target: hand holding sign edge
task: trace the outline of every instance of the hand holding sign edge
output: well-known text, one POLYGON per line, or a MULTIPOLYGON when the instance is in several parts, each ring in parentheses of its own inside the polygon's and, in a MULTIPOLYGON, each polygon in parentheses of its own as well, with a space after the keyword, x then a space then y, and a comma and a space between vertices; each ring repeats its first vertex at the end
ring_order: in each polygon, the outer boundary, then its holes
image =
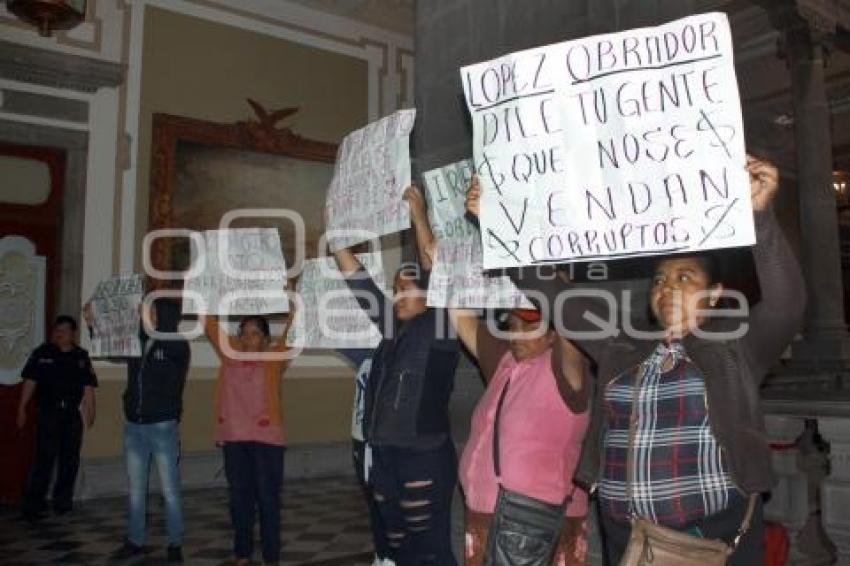
POLYGON ((778 189, 779 183, 779 175, 778 168, 772 163, 768 161, 762 160, 747 154, 747 161, 746 168, 750 176, 750 181, 752 208, 754 212, 759 212, 765 210, 772 202, 778 189))
POLYGON ((466 199, 466 210, 471 216, 477 219, 480 213, 480 202, 481 190, 477 175, 475 173, 471 178, 469 189, 468 188, 466 199))

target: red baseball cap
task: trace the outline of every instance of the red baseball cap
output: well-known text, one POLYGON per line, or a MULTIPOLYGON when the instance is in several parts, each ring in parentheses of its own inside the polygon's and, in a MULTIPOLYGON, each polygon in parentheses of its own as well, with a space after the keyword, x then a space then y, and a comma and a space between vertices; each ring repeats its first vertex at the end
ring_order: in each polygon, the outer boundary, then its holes
POLYGON ((525 322, 530 323, 539 322, 541 319, 541 314, 539 310, 533 309, 514 309, 510 312, 525 322))

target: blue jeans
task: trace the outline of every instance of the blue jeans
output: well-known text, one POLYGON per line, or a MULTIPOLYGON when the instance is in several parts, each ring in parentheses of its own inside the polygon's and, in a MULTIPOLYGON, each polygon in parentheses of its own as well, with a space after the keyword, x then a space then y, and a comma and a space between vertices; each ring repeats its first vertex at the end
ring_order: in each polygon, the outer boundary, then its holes
POLYGON ((231 518, 234 530, 234 553, 237 559, 252 558, 253 550, 255 517, 259 508, 260 536, 263 560, 266 564, 277 564, 280 559, 280 494, 283 478, 284 456, 285 447, 257 442, 240 442, 224 442, 223 449, 225 472, 229 488, 231 518))
POLYGON ((182 546, 184 532, 179 468, 180 442, 178 422, 173 420, 149 424, 124 423, 124 448, 129 484, 129 519, 128 542, 138 546, 144 545, 146 534, 146 508, 150 463, 152 458, 156 464, 165 506, 168 544, 172 546, 182 546))

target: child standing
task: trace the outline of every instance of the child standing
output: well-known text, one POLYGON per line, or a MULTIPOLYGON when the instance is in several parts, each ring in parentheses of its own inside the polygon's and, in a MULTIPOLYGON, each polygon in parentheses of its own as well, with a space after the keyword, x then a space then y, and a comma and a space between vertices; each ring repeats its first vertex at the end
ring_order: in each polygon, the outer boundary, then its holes
POLYGON ((216 426, 215 440, 223 449, 225 472, 229 488, 231 518, 234 530, 234 552, 237 565, 249 564, 252 556, 254 521, 258 508, 260 517, 260 536, 263 560, 266 565, 277 565, 280 559, 280 491, 282 485, 285 443, 280 409, 279 386, 281 374, 288 364, 283 355, 286 350, 285 338, 289 323, 279 339, 272 342, 268 320, 262 316, 246 316, 240 322, 237 337, 230 337, 213 316, 204 320, 205 330, 222 363, 217 382, 215 402, 216 426))

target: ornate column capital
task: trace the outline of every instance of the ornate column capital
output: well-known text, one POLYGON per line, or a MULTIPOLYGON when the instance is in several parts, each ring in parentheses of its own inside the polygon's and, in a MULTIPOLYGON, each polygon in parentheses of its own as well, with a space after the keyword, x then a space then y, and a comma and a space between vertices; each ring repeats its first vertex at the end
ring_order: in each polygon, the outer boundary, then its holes
POLYGON ((781 0, 777 1, 764 1, 760 4, 766 9, 775 28, 781 32, 778 44, 778 57, 788 60, 792 50, 797 54, 807 55, 819 49, 826 53, 832 50, 835 36, 839 26, 850 28, 850 0, 781 0))
POLYGON ((850 0, 795 0, 795 8, 797 13, 806 23, 813 34, 834 35, 839 26, 846 28, 850 27, 850 0))

